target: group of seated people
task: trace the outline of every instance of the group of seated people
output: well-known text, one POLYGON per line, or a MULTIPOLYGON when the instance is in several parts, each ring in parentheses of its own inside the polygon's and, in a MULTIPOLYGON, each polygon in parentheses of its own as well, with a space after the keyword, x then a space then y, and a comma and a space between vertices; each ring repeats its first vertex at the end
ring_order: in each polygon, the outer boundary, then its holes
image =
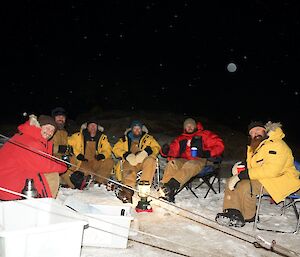
MULTIPOLYGON (((78 131, 70 134, 66 128, 67 113, 62 107, 56 107, 50 115, 30 116, 26 122, 18 126, 18 132, 0 148, 0 160, 2 164, 0 168, 0 190, 0 200, 15 200, 19 198, 27 178, 33 179, 39 197, 56 197, 60 186, 82 189, 91 177, 96 183, 106 185, 114 179, 123 185, 118 191, 117 197, 124 203, 131 203, 136 186, 137 172, 142 171, 140 181, 147 181, 151 185, 155 174, 157 158, 159 154, 167 159, 167 164, 163 172, 159 190, 160 197, 170 202, 175 202, 175 195, 190 179, 197 175, 212 158, 222 156, 224 152, 224 141, 214 132, 204 129, 202 124, 189 117, 183 123, 183 132, 170 143, 161 147, 157 140, 149 133, 147 127, 140 120, 135 120, 126 128, 122 137, 112 146, 103 128, 97 119, 92 118, 83 123, 78 131)), ((294 158, 291 150, 283 140, 284 136, 280 123, 274 123, 250 122, 248 132, 250 140, 245 160, 237 162, 232 168, 232 175, 227 181, 224 198, 223 212, 217 214, 216 220, 219 224, 229 226, 241 226, 254 220, 256 205, 256 197, 262 184, 276 203, 280 202, 288 195, 300 189, 299 173, 294 166, 294 158)))

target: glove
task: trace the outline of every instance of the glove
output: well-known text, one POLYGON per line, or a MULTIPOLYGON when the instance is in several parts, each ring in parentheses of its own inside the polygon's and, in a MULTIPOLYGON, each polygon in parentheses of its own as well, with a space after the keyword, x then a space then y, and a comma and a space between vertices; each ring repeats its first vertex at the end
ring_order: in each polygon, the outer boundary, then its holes
POLYGON ((210 152, 211 151, 206 150, 208 151, 198 151, 198 156, 201 158, 210 158, 211 157, 210 152))
POLYGON ((135 166, 137 165, 136 156, 135 155, 131 153, 132 154, 129 154, 126 158, 126 159, 129 163, 130 165, 135 166))
POLYGON ((99 155, 95 155, 95 159, 98 161, 106 158, 105 157, 103 154, 97 154, 99 155))
POLYGON ((136 162, 138 163, 142 163, 144 160, 148 155, 148 153, 144 150, 140 152, 136 155, 136 162))
POLYGON ((232 191, 233 191, 236 185, 240 180, 241 179, 237 176, 239 175, 235 175, 231 177, 230 177, 227 183, 228 184, 228 188, 232 191))
POLYGON ((144 150, 147 152, 148 156, 152 154, 153 152, 153 151, 150 146, 147 146, 144 150))
POLYGON ((79 154, 79 156, 78 154, 76 158, 81 161, 84 161, 88 162, 88 159, 85 158, 83 154, 79 154))
POLYGON ((233 166, 231 172, 232 170, 232 175, 235 176, 233 175, 237 175, 241 172, 245 170, 246 170, 246 168, 244 164, 243 165, 242 161, 238 161, 240 162, 236 162, 233 166))
POLYGON ((160 154, 164 157, 168 157, 167 156, 169 152, 170 148, 169 144, 165 143, 160 150, 160 154))
POLYGON ((127 151, 129 152, 125 152, 123 155, 123 158, 126 159, 127 157, 131 152, 127 151))

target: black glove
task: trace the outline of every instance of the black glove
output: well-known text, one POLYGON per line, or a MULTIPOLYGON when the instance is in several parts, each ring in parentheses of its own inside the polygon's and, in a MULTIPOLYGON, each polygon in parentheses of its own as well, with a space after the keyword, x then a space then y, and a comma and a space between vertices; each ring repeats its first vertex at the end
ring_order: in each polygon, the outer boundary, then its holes
POLYGON ((59 145, 58 148, 58 153, 66 153, 67 149, 68 151, 68 146, 66 145, 59 145))
POLYGON ((88 159, 85 158, 83 154, 79 154, 79 156, 78 154, 76 158, 81 161, 84 161, 88 162, 88 159))
POLYGON ((72 182, 76 189, 81 189, 82 185, 85 180, 85 178, 84 173, 80 171, 75 171, 77 172, 72 173, 70 177, 71 182, 72 182))
POLYGON ((99 154, 95 156, 95 159, 98 161, 106 158, 105 157, 103 154, 99 154))
POLYGON ((169 144, 165 143, 162 147, 160 151, 160 152, 163 157, 167 157, 167 156, 169 152, 170 148, 169 144))
POLYGON ((201 158, 210 158, 211 157, 210 152, 211 151, 198 151, 198 156, 201 158))
POLYGON ((127 153, 126 151, 123 155, 123 158, 126 159, 126 158, 131 152, 129 150, 127 153))
POLYGON ((153 151, 150 146, 147 146, 144 150, 147 152, 148 156, 152 154, 153 152, 153 151))

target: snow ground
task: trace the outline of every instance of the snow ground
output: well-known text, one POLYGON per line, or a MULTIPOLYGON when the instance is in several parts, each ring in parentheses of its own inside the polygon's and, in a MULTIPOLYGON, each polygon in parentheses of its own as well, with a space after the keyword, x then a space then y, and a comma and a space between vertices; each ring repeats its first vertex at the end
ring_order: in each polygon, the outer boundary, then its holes
MULTIPOLYGON (((134 209, 139 199, 136 192, 134 196, 133 204, 124 204, 116 198, 114 192, 108 191, 102 186, 96 186, 84 191, 61 188, 57 198, 59 201, 64 202, 68 199, 75 199, 86 203, 99 204, 105 204, 121 206, 126 205, 131 206, 131 212, 134 219, 130 224, 128 244, 126 249, 115 248, 93 247, 82 246, 81 257, 112 256, 125 256, 136 257, 141 256, 150 257, 161 256, 162 254, 167 257, 172 256, 209 256, 213 257, 220 256, 252 256, 256 257, 271 256, 279 256, 278 254, 268 251, 263 248, 256 248, 254 245, 219 231, 220 229, 249 241, 254 240, 255 236, 259 235, 269 242, 275 239, 278 249, 289 249, 293 251, 286 256, 300 256, 300 246, 299 242, 300 234, 286 233, 279 233, 257 230, 253 232, 253 223, 248 223, 242 228, 229 229, 218 225, 214 220, 216 214, 221 211, 223 202, 225 179, 221 180, 221 193, 215 194, 211 191, 205 200, 203 197, 207 189, 204 184, 196 190, 199 197, 198 199, 189 191, 184 189, 177 195, 175 204, 171 204, 158 200, 156 190, 151 191, 152 200, 151 205, 154 211, 151 213, 136 213, 134 209), (210 225, 216 229, 201 224, 201 222, 210 225), (190 212, 196 213, 197 215, 191 214, 190 212)), ((281 216, 280 208, 282 205, 271 204, 269 198, 263 198, 259 226, 265 225, 269 228, 278 228, 288 231, 292 231, 296 226, 296 219, 292 208, 287 209, 285 216, 281 216)))

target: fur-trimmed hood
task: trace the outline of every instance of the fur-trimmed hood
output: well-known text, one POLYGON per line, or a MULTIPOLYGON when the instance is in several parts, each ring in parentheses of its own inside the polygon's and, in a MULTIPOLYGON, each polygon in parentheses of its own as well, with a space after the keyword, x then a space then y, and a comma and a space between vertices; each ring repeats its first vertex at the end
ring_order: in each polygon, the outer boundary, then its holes
MULTIPOLYGON (((142 127, 142 132, 147 133, 148 133, 148 130, 146 126, 144 124, 142 127)), ((131 128, 127 128, 124 133, 125 137, 132 129, 131 128)))
POLYGON ((29 136, 34 138, 37 139, 45 144, 47 143, 47 140, 41 136, 41 127, 39 122, 38 121, 37 116, 36 116, 33 114, 32 113, 29 117, 28 121, 18 126, 18 131, 22 133, 23 134, 29 135, 29 136))
POLYGON ((285 135, 282 129, 281 130, 282 124, 279 122, 274 122, 268 121, 265 125, 267 136, 268 134, 269 139, 273 140, 276 139, 281 139, 285 137, 285 135))
MULTIPOLYGON (((82 124, 80 130, 82 131, 87 128, 87 122, 86 122, 82 124)), ((103 127, 99 125, 98 126, 98 131, 103 132, 104 131, 104 127, 103 127)))

